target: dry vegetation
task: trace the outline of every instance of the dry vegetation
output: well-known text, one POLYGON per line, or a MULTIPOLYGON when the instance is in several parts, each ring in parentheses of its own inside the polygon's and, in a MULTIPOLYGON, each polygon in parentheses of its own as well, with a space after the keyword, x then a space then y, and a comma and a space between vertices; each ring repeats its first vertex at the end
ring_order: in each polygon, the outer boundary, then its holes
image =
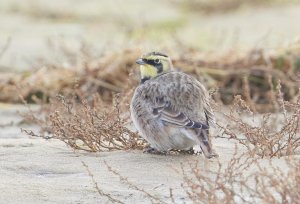
POLYGON ((73 148, 91 151, 103 151, 136 149, 137 148, 141 149, 143 146, 143 140, 139 138, 138 134, 130 130, 126 125, 128 122, 128 117, 122 117, 120 110, 119 99, 115 97, 113 107, 104 104, 99 97, 95 97, 91 106, 84 100, 78 103, 75 99, 67 100, 63 97, 60 97, 60 102, 57 103, 55 112, 51 113, 49 116, 49 120, 52 134, 57 138, 63 141, 73 148))
MULTIPOLYGON (((193 164, 189 167, 193 175, 183 171, 184 179, 183 186, 190 200, 196 203, 233 203, 237 202, 250 203, 299 203, 299 160, 291 161, 287 159, 288 172, 283 172, 274 166, 266 171, 260 164, 257 157, 279 157, 298 154, 300 145, 300 113, 299 78, 300 69, 299 60, 299 45, 297 44, 284 50, 269 54, 261 50, 253 50, 241 56, 231 53, 221 56, 213 56, 192 50, 186 49, 180 57, 175 56, 174 64, 185 72, 190 73, 206 84, 210 89, 221 87, 213 96, 215 100, 215 111, 222 113, 227 123, 217 123, 223 132, 222 137, 234 140, 246 147, 248 151, 241 156, 235 155, 225 168, 221 163, 217 172, 210 171, 205 172, 193 164), (230 112, 220 111, 226 104, 231 104, 230 112), (256 172, 250 172, 250 166, 256 166, 256 172)), ((87 59, 67 68, 57 65, 49 64, 35 73, 28 73, 21 76, 11 75, 2 76, 4 80, 0 81, 0 100, 28 103, 27 101, 42 104, 41 109, 36 112, 30 110, 28 114, 24 115, 25 119, 41 127, 41 134, 37 134, 29 130, 22 130, 33 136, 40 136, 47 139, 52 138, 60 139, 72 148, 89 151, 103 151, 141 149, 147 144, 136 133, 130 129, 130 122, 128 112, 128 104, 134 89, 138 82, 137 71, 134 61, 141 53, 135 50, 131 49, 116 53, 103 55, 96 59, 84 58, 87 59), (15 90, 17 90, 21 97, 16 97, 15 90)), ((106 163, 109 170, 119 177, 123 183, 127 183, 129 187, 145 194, 151 202, 163 202, 158 198, 131 183, 106 163)), ((97 187, 97 183, 93 180, 99 194, 107 196, 110 201, 123 202, 105 194, 97 187)), ((170 190, 170 202, 175 203, 172 190, 170 190)))
MULTIPOLYGON (((220 63, 208 58, 206 62, 195 52, 191 50, 190 57, 174 59, 176 64, 186 68, 186 72, 193 74, 201 80, 213 80, 213 87, 219 84, 227 84, 221 90, 214 95, 217 102, 213 103, 216 112, 221 112, 227 123, 217 122, 223 133, 222 137, 237 141, 249 150, 242 154, 235 153, 232 159, 224 166, 220 161, 218 170, 204 170, 198 167, 196 162, 191 163, 188 168, 184 167, 179 173, 184 176, 182 187, 185 191, 188 199, 194 203, 299 203, 300 163, 298 159, 287 158, 282 156, 294 155, 299 153, 300 141, 300 96, 297 92, 299 82, 295 77, 300 72, 296 62, 292 61, 294 54, 289 54, 290 58, 280 58, 285 61, 278 70, 275 66, 277 58, 269 56, 267 65, 265 55, 262 61, 262 52, 258 52, 257 58, 253 59, 253 53, 247 58, 227 59, 220 63), (260 157, 282 157, 286 165, 286 171, 271 162, 266 166, 261 163, 260 157), (234 94, 243 92, 233 99, 226 99, 226 94, 234 94), (228 112, 223 111, 224 103, 231 103, 231 107, 228 112), (260 114, 256 111, 261 111, 262 107, 273 112, 260 114), (250 79, 256 77, 261 81, 257 84, 252 84, 250 79), (229 91, 224 93, 225 87, 235 87, 229 91), (257 75, 258 68, 264 71, 257 75), (240 66, 241 71, 233 71, 240 66), (287 70, 285 76, 283 70, 287 70)), ((103 151, 141 149, 147 144, 138 135, 129 128, 128 104, 134 87, 138 80, 132 76, 134 64, 132 62, 138 55, 132 51, 124 51, 124 55, 129 57, 123 57, 111 67, 107 61, 103 67, 98 64, 95 68, 91 69, 85 63, 84 75, 78 75, 82 78, 77 81, 77 86, 65 88, 67 96, 60 95, 50 99, 50 105, 44 104, 38 115, 32 111, 24 117, 41 126, 43 138, 53 137, 63 141, 72 148, 90 151, 103 151), (122 71, 122 75, 113 75, 118 71, 122 71), (113 73, 107 70, 113 68, 113 73), (119 91, 123 94, 114 94, 119 91)), ((169 203, 176 203, 175 193, 170 185, 170 196, 162 200, 141 187, 134 184, 115 170, 109 164, 105 163, 109 171, 118 176, 121 182, 128 185, 128 187, 145 195, 148 200, 154 203, 165 203, 167 198, 169 203)), ((99 194, 106 197, 112 202, 123 203, 123 201, 103 192, 99 187, 88 167, 84 164, 92 179, 99 194)), ((39 136, 29 130, 23 130, 30 135, 39 136)), ((39 97, 32 97, 33 101, 41 103, 39 97)), ((51 97, 54 92, 46 97, 51 97)))
MULTIPOLYGON (((182 71, 192 74, 200 80, 205 82, 209 89, 213 88, 220 87, 219 94, 215 99, 219 102, 226 104, 231 104, 235 95, 242 95, 243 99, 253 102, 258 111, 270 111, 273 100, 270 85, 274 84, 281 79, 282 90, 284 99, 289 101, 297 94, 300 83, 300 64, 299 53, 300 51, 299 42, 285 49, 278 51, 272 54, 256 49, 242 55, 232 52, 219 56, 215 54, 207 54, 197 51, 182 48, 182 52, 177 58, 175 53, 173 59, 175 67, 179 67, 182 71)), ((127 92, 137 85, 138 77, 129 80, 128 74, 133 73, 137 76, 137 70, 134 62, 142 53, 136 49, 130 49, 110 54, 104 54, 95 59, 91 57, 83 50, 81 54, 75 54, 70 51, 63 48, 62 55, 69 59, 68 66, 62 66, 59 64, 46 64, 40 69, 33 73, 25 73, 21 75, 9 74, 1 74, 0 79, 0 101, 20 102, 19 97, 15 93, 16 91, 28 101, 33 103, 32 95, 44 100, 49 100, 50 97, 54 97, 59 93, 63 95, 67 95, 73 92, 75 85, 77 90, 81 90, 81 95, 88 97, 93 94, 99 93, 104 101, 111 102, 113 93, 127 92), (84 59, 79 62, 73 59, 77 57, 84 59)))
POLYGON ((253 158, 248 155, 239 155, 236 153, 234 157, 224 167, 219 161, 219 167, 216 171, 210 170, 203 170, 199 168, 197 162, 190 164, 188 169, 192 169, 192 174, 188 174, 183 166, 182 170, 184 177, 183 187, 191 200, 195 203, 267 203, 300 203, 300 179, 300 164, 299 160, 286 159, 285 164, 287 169, 283 170, 274 165, 271 160, 269 164, 263 166, 259 162, 259 160, 253 158))
MULTIPOLYGON (((103 151, 123 149, 141 148, 144 144, 135 133, 129 129, 128 113, 123 114, 129 107, 128 105, 134 89, 138 82, 137 71, 134 61, 141 53, 135 50, 124 50, 119 53, 107 54, 97 59, 92 60, 86 52, 82 52, 86 60, 76 63, 72 69, 60 67, 56 65, 48 65, 39 71, 28 76, 19 76, 5 81, 0 87, 2 100, 20 100, 12 90, 19 86, 23 88, 18 90, 25 101, 42 103, 50 101, 50 105, 45 104, 42 109, 44 118, 38 118, 32 111, 25 118, 42 127, 42 132, 59 139, 76 149, 82 149, 90 151, 103 151), (116 93, 121 93, 117 100, 112 99, 116 93), (52 80, 47 82, 46 78, 52 80)), ((239 56, 229 53, 225 56, 212 56, 192 50, 186 49, 183 54, 173 60, 176 67, 182 67, 184 72, 190 73, 206 84, 209 88, 222 87, 213 96, 219 107, 223 108, 223 104, 233 104, 229 113, 221 111, 228 124, 217 124, 223 131, 223 136, 235 140, 247 147, 249 152, 265 157, 283 156, 295 154, 299 149, 300 98, 298 93, 300 68, 298 55, 300 51, 299 44, 294 44, 289 47, 274 54, 267 54, 261 50, 253 50, 245 55, 239 56), (260 121, 257 112, 269 112, 277 114, 262 114, 260 121), (243 119, 253 117, 252 121, 243 119), (284 117, 277 117, 281 112, 284 117)), ((77 57, 64 49, 63 53, 70 59, 77 57)))
POLYGON ((224 1, 220 0, 209 0, 211 1, 203 0, 191 0, 183 1, 173 0, 172 2, 179 4, 183 8, 191 10, 195 12, 199 12, 204 14, 208 14, 224 12, 230 12, 246 7, 262 7, 279 5, 296 2, 298 1, 296 0, 285 1, 281 0, 253 0, 249 1, 241 0, 226 0, 226 4, 224 1))
MULTIPOLYGON (((218 159, 218 168, 215 170, 203 167, 198 160, 189 161, 188 165, 182 165, 180 170, 176 170, 183 182, 181 186, 186 195, 185 202, 199 203, 203 204, 216 203, 216 204, 223 203, 229 204, 234 203, 266 203, 270 204, 281 203, 291 204, 300 202, 300 163, 299 159, 291 158, 286 158, 279 164, 271 160, 267 163, 263 163, 263 161, 258 158, 253 157, 247 153, 240 154, 238 148, 236 147, 234 155, 226 165, 218 159)), ((164 185, 169 188, 169 195, 162 198, 149 192, 145 189, 137 184, 133 183, 129 178, 125 177, 112 167, 108 162, 104 161, 105 167, 119 179, 121 183, 142 194, 146 200, 152 203, 177 203, 176 196, 177 190, 179 190, 178 186, 172 186, 164 185)), ((104 194, 110 201, 115 200, 116 203, 125 203, 127 201, 117 200, 110 195, 104 194)), ((100 196, 104 196, 102 190, 98 189, 100 196)), ((98 186, 96 181, 94 181, 96 188, 98 186)), ((84 164, 89 172, 89 167, 84 164)), ((91 179, 93 176, 90 171, 91 179)))
MULTIPOLYGON (((65 97, 60 95, 56 97, 56 99, 52 100, 50 109, 42 109, 48 113, 45 118, 38 118, 38 114, 31 111, 27 114, 24 115, 27 121, 30 121, 41 126, 41 137, 48 139, 49 135, 64 142, 71 147, 75 149, 79 149, 87 151, 96 152, 117 150, 142 149, 145 143, 137 134, 128 128, 129 119, 128 115, 121 114, 120 109, 120 100, 118 95, 115 96, 113 102, 113 106, 107 104, 102 101, 99 95, 95 95, 90 103, 77 96, 71 97, 65 97)), ((29 130, 22 130, 32 136, 39 136, 29 130)))
POLYGON ((252 154, 256 154, 262 157, 279 157, 289 155, 293 155, 299 153, 300 141, 300 93, 296 96, 294 100, 288 101, 283 100, 281 91, 280 90, 280 84, 278 84, 277 91, 277 98, 275 98, 274 103, 275 109, 279 109, 278 111, 272 114, 268 113, 260 115, 253 112, 248 104, 238 96, 235 97, 234 103, 230 109, 229 113, 220 112, 227 122, 226 126, 220 122, 218 125, 223 132, 223 136, 237 141, 248 149, 252 154))

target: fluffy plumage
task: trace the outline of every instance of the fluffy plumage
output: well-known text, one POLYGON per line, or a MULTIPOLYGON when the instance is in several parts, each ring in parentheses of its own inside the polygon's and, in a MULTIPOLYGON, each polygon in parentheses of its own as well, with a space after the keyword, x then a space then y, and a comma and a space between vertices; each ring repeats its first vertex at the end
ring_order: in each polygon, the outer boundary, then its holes
POLYGON ((136 89, 131 104, 131 114, 134 124, 142 136, 150 143, 151 147, 159 151, 167 151, 171 149, 186 150, 190 149, 195 145, 199 145, 206 157, 210 158, 215 155, 212 150, 209 138, 209 127, 214 124, 214 116, 209 104, 209 98, 205 87, 193 77, 183 73, 171 70, 172 66, 171 61, 166 55, 154 53, 149 53, 137 61, 141 66, 142 83, 136 89), (158 59, 162 66, 158 65, 158 59), (157 71, 154 73, 154 68, 157 71), (152 74, 147 75, 148 72, 152 74))

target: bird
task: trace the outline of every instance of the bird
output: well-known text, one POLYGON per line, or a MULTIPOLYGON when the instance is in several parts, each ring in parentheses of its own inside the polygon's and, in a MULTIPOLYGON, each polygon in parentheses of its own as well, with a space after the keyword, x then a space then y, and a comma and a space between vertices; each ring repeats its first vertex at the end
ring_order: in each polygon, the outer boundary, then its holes
POLYGON ((136 88, 130 104, 130 112, 133 123, 140 135, 151 145, 144 151, 150 153, 161 153, 171 151, 169 150, 192 151, 194 146, 199 146, 207 159, 218 156, 212 148, 209 133, 209 128, 215 124, 215 118, 209 102, 209 95, 204 85, 192 76, 182 72, 174 70, 171 58, 160 52, 151 52, 141 56, 135 61, 140 67, 140 74, 141 78, 140 83, 136 88))

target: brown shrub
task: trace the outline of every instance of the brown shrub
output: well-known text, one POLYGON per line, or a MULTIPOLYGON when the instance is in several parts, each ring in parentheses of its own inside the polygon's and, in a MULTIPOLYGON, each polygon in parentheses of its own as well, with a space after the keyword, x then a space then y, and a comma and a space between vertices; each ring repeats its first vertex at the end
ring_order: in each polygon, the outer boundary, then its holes
POLYGON ((134 149, 143 147, 144 142, 138 135, 138 134, 132 131, 127 127, 128 123, 128 116, 122 115, 120 111, 119 97, 114 99, 113 107, 105 105, 97 96, 93 101, 93 105, 90 105, 84 100, 77 104, 73 98, 69 101, 62 97, 60 99, 63 106, 60 106, 54 113, 50 114, 49 120, 53 135, 57 138, 63 141, 75 149, 82 149, 92 151, 102 151, 134 149))
MULTIPOLYGON (((145 142, 139 137, 137 133, 132 131, 129 126, 128 120, 129 118, 128 114, 122 114, 120 111, 119 95, 115 97, 113 105, 108 105, 100 99, 99 95, 95 95, 90 103, 85 100, 78 99, 78 96, 72 97, 57 96, 55 100, 51 100, 51 107, 47 106, 47 111, 44 119, 38 118, 36 113, 32 112, 24 116, 27 119, 41 125, 42 131, 41 137, 48 139, 51 138, 55 138, 64 142, 72 148, 95 152, 117 150, 140 149, 144 147, 145 142)), ((38 135, 28 130, 22 130, 32 136, 38 136, 38 135)))
POLYGON ((224 1, 220 0, 212 0, 208 1, 198 0, 187 0, 185 1, 173 0, 174 2, 187 9, 191 10, 195 12, 199 12, 205 14, 220 13, 224 12, 225 13, 230 12, 236 10, 240 8, 249 7, 263 7, 272 5, 272 6, 276 5, 280 5, 284 3, 291 3, 289 2, 277 0, 254 0, 250 1, 238 0, 228 0, 224 1))
POLYGON ((128 86, 134 84, 138 81, 135 77, 128 81, 128 75, 133 72, 138 72, 138 69, 132 69, 136 68, 135 61, 141 54, 137 49, 125 49, 114 53, 104 54, 96 59, 88 54, 84 57, 82 57, 83 53, 75 54, 70 52, 64 48, 61 52, 65 59, 70 61, 67 66, 63 64, 55 63, 50 63, 42 61, 36 70, 31 72, 25 72, 21 74, 9 73, 4 73, 0 75, 0 101, 14 103, 22 102, 18 95, 20 95, 29 103, 36 103, 31 97, 36 97, 48 103, 50 98, 54 98, 57 94, 68 95, 72 94, 75 88, 79 94, 87 99, 92 95, 98 93, 104 101, 111 102, 114 93, 119 93, 127 89, 128 86))
POLYGON ((249 104, 242 99, 241 96, 236 96, 234 103, 231 107, 229 113, 222 111, 222 116, 224 116, 227 124, 221 123, 217 125, 221 128, 223 136, 233 140, 237 141, 248 149, 249 152, 256 154, 262 157, 268 157, 283 156, 297 154, 300 147, 300 93, 296 96, 294 100, 289 101, 285 101, 282 95, 280 82, 277 87, 277 94, 272 94, 275 101, 273 101, 273 109, 279 110, 275 113, 259 114, 254 114, 249 104))
POLYGON ((182 169, 184 181, 182 185, 190 199, 195 203, 250 203, 292 203, 300 203, 300 170, 300 163, 298 159, 292 160, 287 158, 285 161, 287 168, 278 168, 277 165, 271 162, 263 168, 259 160, 249 157, 249 155, 239 155, 235 154, 226 165, 222 165, 219 160, 219 168, 215 171, 210 169, 208 170, 204 170, 198 167, 198 162, 190 164, 187 171, 184 166, 182 169), (186 172, 191 170, 191 174, 186 172))
MULTIPOLYGON (((170 53, 175 66, 181 70, 194 76, 204 83, 208 89, 219 87, 220 92, 218 100, 225 104, 231 104, 234 99, 233 95, 240 95, 248 101, 252 100, 252 107, 261 112, 273 111, 270 106, 273 102, 269 92, 271 87, 277 80, 281 80, 283 96, 284 100, 290 100, 297 94, 297 90, 300 85, 299 74, 299 62, 300 44, 295 43, 294 47, 276 51, 273 55, 261 49, 254 49, 242 54, 232 51, 225 54, 209 53, 204 53, 199 51, 186 48, 182 46, 177 53, 170 53)), ((19 75, 7 73, 0 76, 0 101, 11 102, 20 102, 17 93, 21 95, 30 103, 34 102, 31 96, 35 96, 46 101, 58 94, 67 95, 73 93, 74 87, 81 91, 80 95, 88 99, 88 97, 98 92, 103 100, 110 103, 114 93, 125 93, 137 85, 139 80, 138 73, 138 67, 134 61, 142 54, 140 50, 135 48, 122 50, 114 53, 108 53, 95 57, 88 52, 83 50, 82 53, 74 53, 66 48, 62 48, 61 54, 68 62, 63 64, 55 63, 42 62, 37 71, 24 73, 19 75), (131 78, 128 77, 130 73, 133 73, 131 78)))

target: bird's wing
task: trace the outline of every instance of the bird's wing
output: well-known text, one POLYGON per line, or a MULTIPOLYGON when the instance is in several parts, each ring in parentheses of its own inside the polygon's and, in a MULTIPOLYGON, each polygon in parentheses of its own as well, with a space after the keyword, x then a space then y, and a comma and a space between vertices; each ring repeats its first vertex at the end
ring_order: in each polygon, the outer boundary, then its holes
POLYGON ((201 129, 205 129, 205 130, 209 129, 209 125, 208 124, 204 124, 198 121, 194 121, 192 120, 184 113, 175 109, 173 103, 172 105, 170 101, 165 101, 163 97, 156 99, 156 107, 153 108, 153 112, 152 113, 155 117, 168 124, 174 125, 175 126, 189 128, 193 129, 194 128, 201 129))
POLYGON ((208 122, 204 124, 200 122, 191 120, 187 115, 182 112, 178 111, 176 111, 173 107, 172 109, 172 105, 169 101, 165 101, 161 98, 159 103, 160 105, 153 109, 153 110, 152 114, 164 123, 172 125, 176 127, 183 127, 186 133, 190 137, 195 139, 200 146, 204 154, 207 158, 212 158, 210 157, 218 156, 213 152, 209 139, 209 127, 208 122))
POLYGON ((146 85, 147 88, 144 93, 147 95, 150 94, 151 101, 150 105, 155 115, 160 117, 160 119, 171 124, 181 126, 181 127, 186 126, 192 128, 200 128, 207 129, 215 124, 214 115, 209 104, 209 97, 207 92, 205 88, 198 80, 193 77, 183 73, 179 72, 171 72, 160 76, 146 85))
POLYGON ((194 138, 200 146, 206 156, 210 158, 213 154, 209 139, 209 127, 214 124, 214 116, 209 104, 209 98, 206 90, 202 84, 192 77, 182 73, 171 73, 161 78, 159 84, 152 83, 151 86, 156 94, 155 99, 151 105, 153 116, 159 120, 166 124, 184 128, 189 137, 194 138))

